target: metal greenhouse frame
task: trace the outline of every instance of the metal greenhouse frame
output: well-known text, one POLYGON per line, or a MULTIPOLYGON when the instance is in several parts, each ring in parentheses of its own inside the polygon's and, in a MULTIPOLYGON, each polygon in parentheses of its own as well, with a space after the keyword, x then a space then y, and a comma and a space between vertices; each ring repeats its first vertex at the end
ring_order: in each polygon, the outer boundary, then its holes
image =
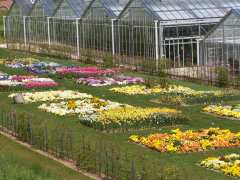
POLYGON ((240 70, 240 11, 239 9, 235 9, 230 11, 214 29, 204 38, 203 43, 204 51, 205 53, 204 57, 205 61, 204 61, 206 65, 223 65, 230 68, 233 72, 238 73, 240 70))
MULTIPOLYGON (((127 2, 124 0, 115 1, 117 0, 59 0, 59 2, 54 4, 52 0, 37 0, 30 13, 14 16, 11 15, 11 10, 5 21, 5 33, 7 42, 9 47, 43 53, 65 56, 78 59, 101 61, 111 56, 116 64, 123 65, 127 65, 141 69, 157 70, 162 59, 170 59, 172 67, 177 68, 193 66, 198 66, 204 64, 203 60, 201 44, 203 37, 233 8, 240 7, 239 0, 176 0, 131 0, 127 2), (35 12, 39 9, 40 13, 35 12)), ((16 2, 20 2, 19 7, 24 5, 23 0, 16 0, 16 2)))

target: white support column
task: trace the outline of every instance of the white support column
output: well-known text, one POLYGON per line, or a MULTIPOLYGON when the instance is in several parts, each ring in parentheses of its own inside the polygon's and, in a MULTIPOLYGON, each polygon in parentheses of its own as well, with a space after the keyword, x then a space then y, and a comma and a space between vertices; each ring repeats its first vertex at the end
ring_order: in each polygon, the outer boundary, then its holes
POLYGON ((77 55, 79 59, 80 57, 80 49, 79 36, 79 18, 77 18, 76 21, 76 33, 77 37, 76 35, 77 39, 77 55))
POLYGON ((27 46, 27 42, 26 31, 26 16, 23 16, 23 20, 24 32, 24 40, 25 48, 27 46))
POLYGON ((161 58, 165 57, 163 45, 164 40, 163 36, 164 38, 163 33, 163 26, 160 20, 159 25, 159 42, 160 42, 159 46, 159 50, 160 58, 161 58))
POLYGON ((48 44, 50 48, 51 45, 51 41, 50 28, 50 17, 47 17, 47 23, 48 37, 48 44))
POLYGON ((6 16, 3 16, 3 22, 4 34, 4 38, 6 38, 6 16))
POLYGON ((111 26, 112 40, 112 54, 114 57, 115 53, 115 36, 114 25, 114 21, 117 19, 111 19, 111 26))
POLYGON ((156 66, 156 70, 158 73, 159 65, 159 43, 158 28, 158 20, 156 20, 154 21, 155 29, 154 27, 155 31, 155 52, 156 66))
POLYGON ((200 63, 200 39, 197 39, 197 64, 199 67, 200 63))

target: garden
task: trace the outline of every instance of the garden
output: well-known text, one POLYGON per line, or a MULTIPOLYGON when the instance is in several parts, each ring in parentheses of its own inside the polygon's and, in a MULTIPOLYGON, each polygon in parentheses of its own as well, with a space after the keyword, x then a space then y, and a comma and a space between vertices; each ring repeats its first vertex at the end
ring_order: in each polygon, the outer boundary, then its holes
POLYGON ((2 131, 9 132, 18 139, 29 144, 35 149, 39 149, 56 157, 73 163, 77 168, 108 179, 221 179, 231 179, 235 177, 240 178, 240 120, 240 91, 236 89, 215 87, 202 84, 172 79, 162 74, 154 76, 130 71, 117 67, 106 67, 101 65, 85 64, 67 59, 57 59, 52 57, 40 56, 0 49, 0 111, 1 115, 0 126, 2 131))

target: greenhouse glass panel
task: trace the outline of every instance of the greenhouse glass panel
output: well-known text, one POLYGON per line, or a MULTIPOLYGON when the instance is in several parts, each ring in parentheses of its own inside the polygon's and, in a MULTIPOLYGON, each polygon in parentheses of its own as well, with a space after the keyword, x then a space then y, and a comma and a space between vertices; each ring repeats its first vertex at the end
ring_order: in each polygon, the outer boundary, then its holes
POLYGON ((135 19, 135 17, 130 16, 138 13, 126 13, 129 12, 138 11, 140 8, 145 9, 146 14, 148 10, 148 12, 152 13, 154 19, 165 21, 184 20, 198 19, 202 19, 207 20, 211 18, 218 18, 218 22, 223 17, 233 8, 240 8, 240 2, 235 0, 227 0, 229 1, 221 0, 167 0, 131 0, 131 1, 121 14, 119 18, 123 18, 131 20, 135 19), (139 1, 136 4, 135 1, 139 1), (135 5, 138 4, 138 6, 135 5))
POLYGON ((90 0, 62 0, 59 6, 56 10, 54 15, 55 17, 76 18, 80 18, 89 4, 90 2, 90 0))
POLYGON ((205 64, 212 65, 225 65, 225 66, 230 68, 233 72, 238 72, 239 74, 240 66, 240 10, 236 9, 235 9, 231 11, 226 16, 214 29, 211 33, 207 35, 205 39, 203 40, 204 52, 205 55, 204 60, 205 64))
POLYGON ((15 0, 10 9, 8 15, 11 16, 28 16, 32 8, 34 1, 28 0, 15 0))
POLYGON ((89 6, 84 13, 83 17, 87 19, 96 19, 94 20, 101 19, 107 19, 105 20, 116 18, 119 16, 122 11, 124 7, 124 4, 127 3, 126 0, 117 1, 115 0, 93 0, 93 1, 89 6))

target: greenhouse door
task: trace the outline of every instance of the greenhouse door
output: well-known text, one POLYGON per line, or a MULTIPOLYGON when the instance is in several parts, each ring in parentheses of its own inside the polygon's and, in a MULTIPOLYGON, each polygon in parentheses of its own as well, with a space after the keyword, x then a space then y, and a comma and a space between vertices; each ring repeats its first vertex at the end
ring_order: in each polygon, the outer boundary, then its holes
POLYGON ((164 40, 162 44, 163 44, 163 50, 164 54, 167 59, 171 60, 172 63, 171 63, 173 67, 182 67, 195 66, 199 64, 199 44, 198 46, 199 41, 195 38, 189 38, 185 37, 187 38, 169 38, 164 40))

